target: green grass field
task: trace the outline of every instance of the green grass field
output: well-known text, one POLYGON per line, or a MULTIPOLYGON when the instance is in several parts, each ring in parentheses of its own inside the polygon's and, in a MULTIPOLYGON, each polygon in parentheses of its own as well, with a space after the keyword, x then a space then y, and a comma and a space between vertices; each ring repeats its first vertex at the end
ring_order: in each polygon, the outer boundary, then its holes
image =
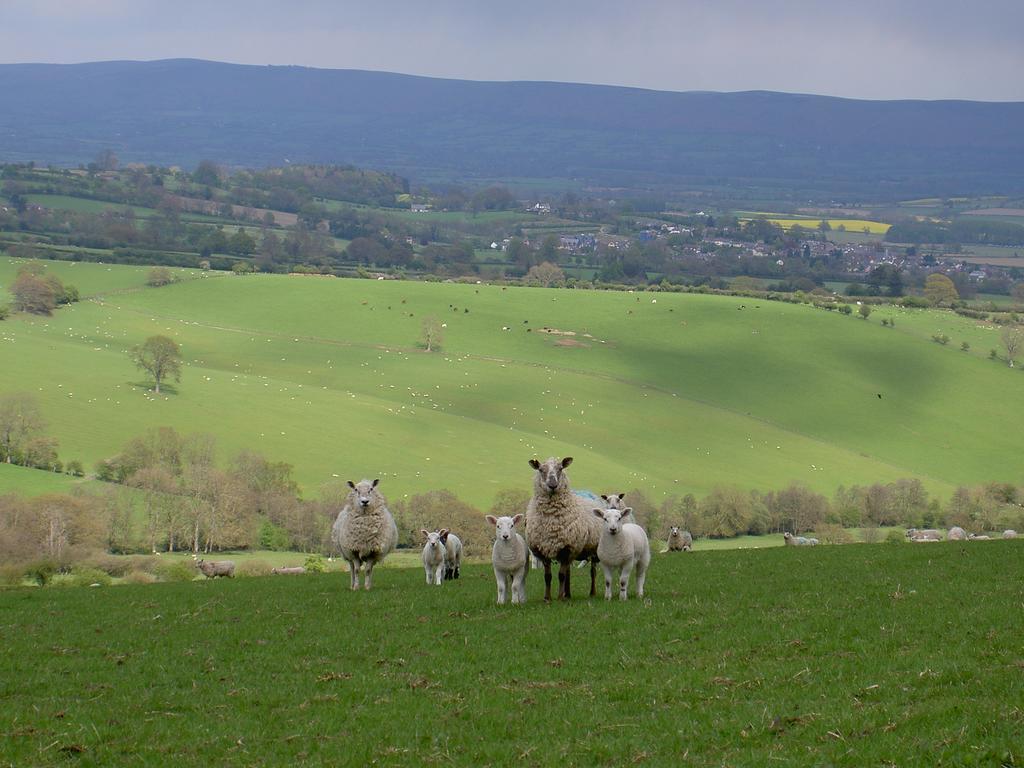
MULTIPOLYGON (((95 298, 43 318, 15 316, 0 324, 0 390, 35 393, 61 445, 61 456, 91 465, 152 425, 216 434, 223 460, 246 448, 292 464, 307 496, 333 478, 380 477, 389 498, 443 487, 482 507, 502 488, 530 486, 530 456, 575 455, 572 478, 577 488, 645 487, 656 501, 670 493, 704 493, 718 483, 765 490, 799 481, 828 494, 838 486, 919 476, 931 490, 946 496, 956 484, 1022 480, 1017 437, 1005 417, 1024 408, 1020 372, 982 358, 997 344, 998 329, 946 313, 881 308, 867 321, 801 306, 728 297, 643 292, 635 294, 281 276, 212 275, 157 289, 144 288, 145 269, 57 263, 51 268, 95 298), (156 332, 179 341, 185 360, 182 382, 157 399, 125 352, 156 332), (416 346, 422 319, 430 314, 447 323, 443 352, 425 353, 416 346), (943 348, 929 339, 940 328, 956 342, 943 348), (886 312, 897 318, 895 330, 879 326, 886 312), (962 337, 972 344, 968 355, 955 349, 962 337)), ((17 264, 0 261, 0 285, 9 284, 17 264)))
POLYGON ((0 494, 13 493, 28 497, 51 493, 69 493, 80 487, 96 488, 99 484, 95 482, 66 475, 21 467, 0 462, 0 494))
POLYGON ((1019 541, 980 544, 890 545, 655 555, 645 599, 624 603, 584 598, 582 571, 574 573, 575 600, 570 604, 542 604, 539 573, 529 575, 527 605, 498 607, 489 566, 467 566, 460 581, 427 588, 417 570, 384 570, 371 593, 348 591, 343 574, 82 589, 17 589, 0 592, 0 764, 12 766, 117 765, 599 765, 1019 765, 1024 684, 1018 613, 1024 569, 1019 541))

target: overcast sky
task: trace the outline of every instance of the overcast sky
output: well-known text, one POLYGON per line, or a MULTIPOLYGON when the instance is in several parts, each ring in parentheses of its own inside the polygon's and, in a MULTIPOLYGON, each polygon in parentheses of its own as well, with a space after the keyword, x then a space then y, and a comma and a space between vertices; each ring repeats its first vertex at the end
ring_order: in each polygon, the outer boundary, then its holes
POLYGON ((0 0, 0 63, 59 62, 186 57, 254 64, 295 64, 329 68, 354 68, 482 80, 546 80, 614 84, 671 90, 772 90, 870 98, 963 98, 985 100, 1024 100, 1024 0, 858 0, 849 3, 826 0, 525 0, 498 3, 486 0, 105 0, 0 0))

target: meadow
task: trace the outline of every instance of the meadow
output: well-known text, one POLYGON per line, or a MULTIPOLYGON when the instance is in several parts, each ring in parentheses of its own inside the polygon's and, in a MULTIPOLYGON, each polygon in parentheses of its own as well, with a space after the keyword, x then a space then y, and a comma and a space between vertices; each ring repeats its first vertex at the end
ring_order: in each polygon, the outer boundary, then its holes
POLYGON ((582 597, 583 572, 574 572, 578 596, 570 603, 543 604, 540 573, 529 575, 527 605, 498 607, 489 565, 467 565, 460 580, 427 588, 416 569, 386 569, 371 592, 349 592, 344 573, 85 589, 11 589, 0 593, 0 765, 272 765, 305 764, 599 766, 640 765, 1020 765, 1024 682, 1018 612, 1024 575, 1020 541, 923 545, 899 544, 655 555, 644 600, 607 601, 582 597))
POLYGON ((824 218, 820 217, 780 215, 766 212, 758 212, 740 211, 736 214, 742 218, 762 217, 782 228, 787 230, 796 225, 811 230, 817 229, 821 221, 827 221, 832 230, 838 230, 842 229, 848 232, 874 234, 884 234, 890 229, 891 225, 886 223, 872 220, 855 218, 824 218))
MULTIPOLYGON (((379 476, 390 499, 442 487, 483 508, 502 488, 529 487, 531 456, 574 455, 574 487, 600 491, 643 487, 655 502, 671 493, 704 493, 719 484, 766 490, 797 481, 829 495, 838 485, 865 484, 918 476, 932 492, 947 496, 957 484, 1021 480, 1017 438, 1005 417, 1024 408, 1019 372, 984 358, 998 343, 998 329, 943 312, 881 308, 866 321, 804 306, 729 297, 648 292, 622 293, 266 275, 236 276, 182 269, 179 284, 147 289, 144 268, 54 262, 50 268, 89 298, 50 317, 13 316, 0 325, 0 391, 34 392, 67 461, 77 459, 89 468, 153 425, 215 434, 223 460, 246 448, 292 465, 307 497, 331 480, 379 476), (159 332, 181 343, 185 362, 181 381, 158 398, 127 356, 128 348, 159 332), (436 316, 447 325, 442 351, 427 353, 416 345, 425 316, 436 316), (929 340, 940 328, 956 342, 944 348, 929 340), (887 312, 897 320, 894 330, 879 326, 887 312), (951 347, 970 339, 969 354, 951 347)), ((8 285, 19 263, 0 261, 0 285, 8 285)))

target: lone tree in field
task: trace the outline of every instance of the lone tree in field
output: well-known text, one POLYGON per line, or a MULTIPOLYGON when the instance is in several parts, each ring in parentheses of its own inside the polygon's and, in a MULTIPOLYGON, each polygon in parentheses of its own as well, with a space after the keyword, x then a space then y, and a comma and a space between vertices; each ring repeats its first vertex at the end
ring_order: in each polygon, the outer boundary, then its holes
POLYGON ((951 279, 944 275, 939 273, 933 273, 926 278, 924 289, 924 296, 931 304, 936 305, 947 304, 958 300, 960 297, 955 285, 951 279))
POLYGON ((1015 360, 1024 345, 1024 329, 1009 326, 1002 329, 1001 336, 1001 341, 1005 350, 1009 367, 1014 367, 1015 360))
POLYGON ((865 304, 861 304, 858 309, 858 312, 861 318, 862 319, 867 320, 872 312, 870 305, 865 304))
POLYGON ((146 283, 152 287, 159 287, 173 283, 175 278, 173 274, 169 268, 161 266, 157 266, 150 269, 148 273, 146 283))
POLYGON ((140 346, 135 347, 131 352, 132 358, 138 368, 148 373, 155 381, 155 392, 159 395, 161 382, 172 375, 175 381, 180 381, 181 359, 180 349, 176 342, 166 336, 158 335, 150 337, 140 346))
POLYGON ((420 340, 426 351, 431 352, 434 347, 440 347, 443 342, 443 327, 441 322, 435 317, 427 317, 422 320, 421 335, 420 340))
POLYGON ((548 261, 541 262, 541 264, 531 267, 526 276, 526 282, 531 285, 538 285, 546 288, 554 286, 559 287, 565 285, 565 273, 560 267, 548 261))

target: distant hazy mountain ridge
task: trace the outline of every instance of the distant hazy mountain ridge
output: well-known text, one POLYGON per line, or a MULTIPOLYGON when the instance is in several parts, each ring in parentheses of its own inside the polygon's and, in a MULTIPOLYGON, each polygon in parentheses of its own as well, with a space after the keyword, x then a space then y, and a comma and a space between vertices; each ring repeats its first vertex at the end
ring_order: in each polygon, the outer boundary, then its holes
POLYGON ((367 71, 248 66, 189 60, 109 62, 70 65, 0 65, 0 159, 71 164, 90 161, 103 149, 113 149, 121 159, 194 166, 200 159, 247 166, 301 162, 349 163, 399 172, 415 180, 531 177, 580 179, 586 183, 658 188, 705 187, 753 187, 821 195, 876 196, 1024 193, 1024 103, 870 101, 764 92, 667 92, 579 84, 445 80, 367 71))

